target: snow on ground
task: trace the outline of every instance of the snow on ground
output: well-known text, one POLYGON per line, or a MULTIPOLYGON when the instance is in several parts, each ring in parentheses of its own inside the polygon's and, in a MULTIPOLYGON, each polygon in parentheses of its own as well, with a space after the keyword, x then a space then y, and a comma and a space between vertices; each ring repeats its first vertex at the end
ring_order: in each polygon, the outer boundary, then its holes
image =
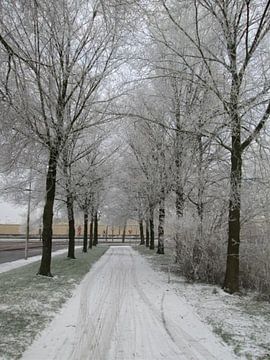
POLYGON ((76 251, 76 259, 70 259, 66 257, 67 253, 58 256, 54 256, 52 260, 52 270, 55 277, 37 276, 36 273, 38 268, 39 262, 35 262, 4 273, 0 274, 0 360, 11 360, 19 359, 24 351, 28 348, 35 338, 50 322, 60 310, 65 302, 71 297, 76 286, 80 283, 91 267, 107 250, 108 246, 98 246, 85 253, 80 250, 76 251))
POLYGON ((244 296, 232 295, 227 294, 222 290, 206 284, 190 284, 184 281, 180 287, 176 284, 176 291, 184 297, 199 315, 201 319, 210 324, 215 332, 234 349, 235 353, 247 359, 259 359, 263 360, 270 359, 270 306, 269 302, 257 300, 253 293, 244 296))
POLYGON ((253 292, 241 295, 231 295, 225 292, 217 286, 206 284, 186 281, 184 278, 172 272, 168 273, 168 269, 177 270, 176 264, 172 263, 173 256, 169 255, 168 248, 166 255, 158 255, 142 247, 138 247, 139 251, 147 258, 153 268, 157 270, 164 270, 159 276, 163 276, 164 281, 169 280, 171 285, 176 293, 190 305, 203 322, 210 325, 213 331, 230 346, 233 351, 237 354, 237 358, 242 358, 252 360, 270 360, 270 305, 269 301, 263 301, 259 295, 253 292))
POLYGON ((190 360, 235 359, 234 355, 224 344, 220 343, 207 326, 200 321, 186 301, 176 293, 174 284, 168 284, 164 278, 152 270, 144 258, 130 247, 116 246, 110 248, 91 269, 77 289, 74 296, 66 303, 60 312, 23 355, 22 360, 72 360, 91 360, 165 360, 190 360))
MULTIPOLYGON (((37 255, 37 256, 30 257, 29 256, 27 260, 23 259, 15 260, 17 261, 8 262, 0 264, 0 273, 2 273, 15 269, 19 267, 24 266, 29 264, 40 260, 41 259, 41 255, 37 255)), ((63 249, 55 251, 52 254, 52 256, 60 255, 66 253, 67 251, 67 249, 63 249)), ((81 248, 81 246, 77 246, 76 248, 81 248)))

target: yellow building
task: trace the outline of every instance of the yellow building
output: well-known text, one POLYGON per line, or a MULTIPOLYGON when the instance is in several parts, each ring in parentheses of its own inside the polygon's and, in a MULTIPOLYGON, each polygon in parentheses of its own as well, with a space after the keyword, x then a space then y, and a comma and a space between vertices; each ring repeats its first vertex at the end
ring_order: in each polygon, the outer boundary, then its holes
POLYGON ((19 224, 0 224, 0 235, 18 235, 22 234, 22 226, 19 224))
MULTIPOLYGON (((25 235, 26 229, 26 225, 14 224, 0 224, 0 236, 21 236, 25 235)), ((109 226, 105 224, 99 223, 98 230, 98 235, 104 237, 109 237, 109 238, 122 236, 125 227, 115 226, 109 226)), ((58 223, 53 225, 53 236, 60 237, 68 237, 68 224, 64 223, 58 223)), ((126 236, 134 236, 139 235, 139 227, 136 223, 131 223, 126 225, 126 236)), ((30 227, 30 236, 40 236, 40 231, 39 227, 30 227)), ((77 224, 75 230, 76 236, 83 236, 83 224, 77 224)))

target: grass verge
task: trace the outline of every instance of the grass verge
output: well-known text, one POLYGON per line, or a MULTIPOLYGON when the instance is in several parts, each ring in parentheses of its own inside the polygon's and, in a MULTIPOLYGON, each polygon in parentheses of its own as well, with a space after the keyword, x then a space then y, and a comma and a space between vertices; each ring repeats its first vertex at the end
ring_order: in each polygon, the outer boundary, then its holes
POLYGON ((0 274, 0 359, 19 359, 24 350, 31 344, 36 334, 44 328, 67 299, 70 298, 75 287, 79 283, 90 268, 104 253, 108 248, 103 246, 92 249, 87 254, 83 253, 79 250, 76 255, 77 259, 69 259, 64 255, 60 255, 52 258, 52 269, 55 276, 51 278, 36 275, 39 266, 39 262, 35 262, 8 272, 0 274))
POLYGON ((165 248, 165 254, 157 254, 157 249, 151 250, 148 248, 144 246, 140 245, 135 245, 133 248, 146 258, 151 265, 153 269, 160 271, 166 272, 169 276, 168 272, 174 271, 175 273, 177 268, 174 259, 175 261, 175 256, 174 249, 172 246, 165 248))
POLYGON ((170 282, 174 288, 175 292, 185 299, 194 309, 202 321, 210 325, 213 332, 232 348, 235 354, 243 359, 270 360, 270 343, 269 339, 270 327, 270 303, 266 301, 257 300, 257 294, 250 292, 244 295, 229 295, 216 286, 202 283, 185 281, 187 280, 172 270, 176 269, 174 262, 173 249, 165 249, 165 255, 160 255, 156 254, 156 250, 150 250, 142 246, 136 246, 135 249, 148 260, 153 269, 166 272, 168 275, 168 269, 171 268, 170 282))

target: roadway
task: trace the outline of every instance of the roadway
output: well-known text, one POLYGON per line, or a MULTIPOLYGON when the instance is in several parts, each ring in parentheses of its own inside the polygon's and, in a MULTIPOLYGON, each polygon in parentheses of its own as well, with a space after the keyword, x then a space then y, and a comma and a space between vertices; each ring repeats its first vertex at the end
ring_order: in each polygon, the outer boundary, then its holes
MULTIPOLYGON (((24 258, 25 254, 25 243, 20 240, 5 240, 1 239, 0 244, 0 264, 2 263, 14 261, 24 258)), ((42 243, 38 241, 30 241, 29 243, 28 256, 30 257, 40 255, 42 250, 42 243)), ((67 240, 61 241, 53 242, 53 251, 61 249, 67 248, 67 240)))
MULTIPOLYGON (((25 254, 25 241, 22 239, 0 239, 0 264, 3 263, 19 260, 24 258, 25 254)), ((28 247, 28 257, 36 256, 41 254, 42 248, 42 242, 36 239, 30 239, 28 247)), ((53 252, 60 249, 64 249, 68 247, 68 239, 53 239, 53 252)), ((104 243, 110 245, 121 245, 121 237, 115 237, 114 239, 110 238, 107 239, 103 238, 99 238, 99 243, 104 243)), ((138 243, 138 239, 135 237, 128 237, 123 245, 127 244, 138 243)), ((75 245, 82 245, 82 239, 77 239, 75 245)))

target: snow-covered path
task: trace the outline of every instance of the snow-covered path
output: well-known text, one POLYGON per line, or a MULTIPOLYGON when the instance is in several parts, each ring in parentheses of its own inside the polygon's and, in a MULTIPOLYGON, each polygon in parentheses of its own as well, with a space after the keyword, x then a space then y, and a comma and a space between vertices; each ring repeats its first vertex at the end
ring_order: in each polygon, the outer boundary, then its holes
POLYGON ((176 295, 171 285, 166 283, 163 278, 153 271, 144 259, 130 247, 119 246, 110 248, 94 266, 77 289, 76 294, 63 308, 50 325, 24 354, 23 360, 37 359, 42 360, 81 360, 85 359, 98 360, 159 360, 204 359, 208 360, 217 359, 235 359, 228 348, 219 343, 208 327, 200 322, 186 302, 176 295))

